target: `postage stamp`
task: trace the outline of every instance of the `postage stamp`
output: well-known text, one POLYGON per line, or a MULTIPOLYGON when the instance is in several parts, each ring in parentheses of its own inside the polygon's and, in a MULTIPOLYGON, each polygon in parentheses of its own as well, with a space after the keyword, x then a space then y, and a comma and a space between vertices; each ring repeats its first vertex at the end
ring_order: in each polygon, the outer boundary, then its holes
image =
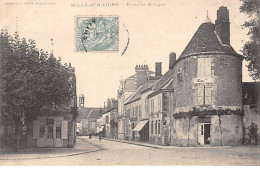
POLYGON ((75 18, 76 26, 76 30, 75 28, 76 34, 75 51, 78 52, 105 52, 118 51, 118 17, 116 16, 99 16, 95 17, 83 16, 76 16, 75 18))

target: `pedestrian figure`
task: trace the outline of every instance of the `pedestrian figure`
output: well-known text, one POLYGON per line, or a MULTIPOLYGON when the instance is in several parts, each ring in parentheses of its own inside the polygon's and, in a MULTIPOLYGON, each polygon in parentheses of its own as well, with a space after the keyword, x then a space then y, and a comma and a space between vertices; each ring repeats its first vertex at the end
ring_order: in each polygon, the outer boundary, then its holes
POLYGON ((101 141, 102 137, 100 133, 99 136, 99 141, 101 141))
POLYGON ((89 139, 91 139, 92 135, 91 131, 89 134, 89 139))

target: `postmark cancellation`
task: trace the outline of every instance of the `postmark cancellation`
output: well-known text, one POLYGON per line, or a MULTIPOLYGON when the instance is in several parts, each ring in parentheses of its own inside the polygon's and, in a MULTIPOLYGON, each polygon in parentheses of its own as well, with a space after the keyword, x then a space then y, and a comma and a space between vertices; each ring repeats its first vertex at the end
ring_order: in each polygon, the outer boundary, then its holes
POLYGON ((118 50, 118 31, 119 33, 118 27, 119 29, 118 22, 118 16, 75 16, 75 21, 76 25, 75 30, 75 52, 117 52, 118 50))

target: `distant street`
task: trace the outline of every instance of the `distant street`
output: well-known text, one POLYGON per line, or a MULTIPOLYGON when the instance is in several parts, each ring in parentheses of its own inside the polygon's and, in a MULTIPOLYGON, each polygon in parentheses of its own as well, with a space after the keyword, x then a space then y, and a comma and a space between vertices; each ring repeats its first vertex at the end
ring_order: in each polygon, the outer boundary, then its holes
MULTIPOLYGON (((75 149, 78 149, 82 147, 93 149, 95 148, 100 150, 92 152, 76 155, 52 158, 34 159, 10 160, 0 160, 0 165, 61 165, 59 166, 68 165, 97 165, 101 166, 106 165, 172 165, 260 165, 260 156, 259 147, 253 146, 231 147, 200 147, 202 148, 194 147, 167 147, 164 149, 153 148, 130 144, 106 140, 99 141, 97 138, 88 139, 88 137, 80 137, 79 139, 83 140, 82 144, 76 146, 75 149)), ((68 149, 65 151, 73 151, 73 149, 68 149)))

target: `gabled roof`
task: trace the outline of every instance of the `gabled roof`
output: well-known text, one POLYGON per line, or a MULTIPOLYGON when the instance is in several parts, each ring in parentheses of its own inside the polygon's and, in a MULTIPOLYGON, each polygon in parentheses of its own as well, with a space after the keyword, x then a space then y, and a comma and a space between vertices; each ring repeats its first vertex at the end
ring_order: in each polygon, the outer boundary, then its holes
POLYGON ((157 94, 160 90, 165 89, 163 90, 168 90, 172 88, 173 78, 173 69, 169 69, 154 85, 151 87, 154 89, 153 93, 152 93, 147 97, 151 96, 150 97, 157 94))
POLYGON ((100 109, 92 109, 88 116, 87 117, 88 119, 92 118, 90 119, 98 119, 100 116, 100 109))
POLYGON ((199 54, 216 53, 223 54, 227 54, 238 55, 234 49, 229 45, 224 45, 222 44, 220 39, 215 31, 215 25, 208 19, 209 20, 203 23, 202 23, 188 44, 182 53, 179 58, 180 59, 184 58, 190 55, 199 54))
POLYGON ((141 98, 141 94, 139 93, 143 90, 141 89, 145 87, 141 86, 140 86, 135 93, 134 93, 130 96, 125 104, 125 105, 128 104, 129 104, 135 101, 140 99, 141 98))
POLYGON ((84 107, 86 108, 79 109, 78 112, 79 116, 78 114, 78 119, 84 119, 88 118, 89 114, 90 116, 91 111, 96 110, 101 110, 98 108, 84 107))
POLYGON ((135 90, 135 79, 129 79, 129 78, 125 80, 125 89, 123 90, 135 90))
POLYGON ((169 81, 169 80, 173 75, 173 69, 169 69, 159 80, 160 81, 156 81, 158 82, 154 85, 155 90, 158 90, 162 88, 165 84, 165 83, 169 81))

